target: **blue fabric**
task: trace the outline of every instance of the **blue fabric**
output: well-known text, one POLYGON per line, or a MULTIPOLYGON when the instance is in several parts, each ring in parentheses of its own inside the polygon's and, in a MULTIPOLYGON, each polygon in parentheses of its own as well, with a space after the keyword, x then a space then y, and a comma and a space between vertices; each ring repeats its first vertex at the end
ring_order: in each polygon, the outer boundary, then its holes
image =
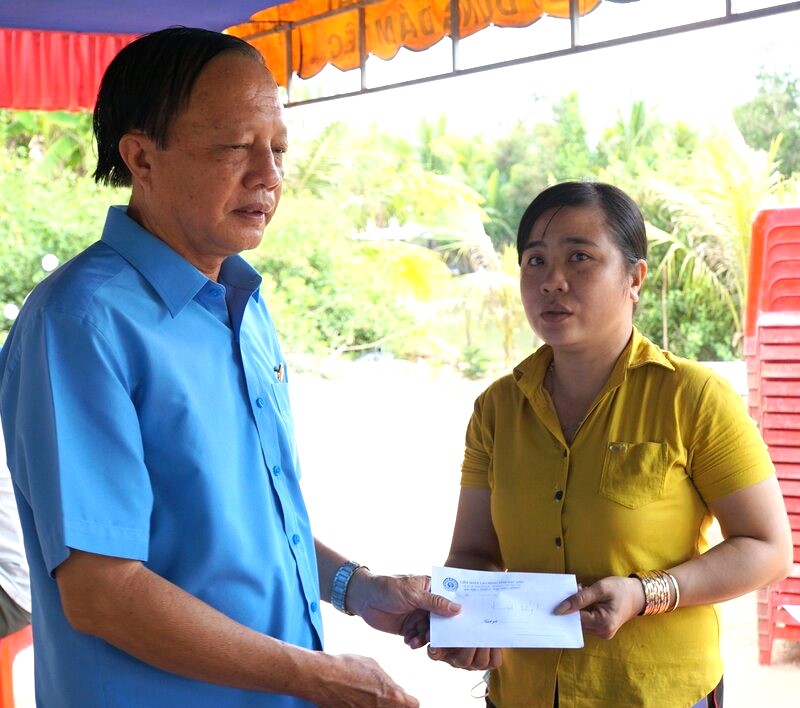
POLYGON ((216 284, 116 207, 110 209, 102 239, 51 275, 30 294, 0 354, 0 409, 32 574, 37 706, 45 708, 112 708, 304 706, 304 701, 224 688, 185 679, 154 669, 96 638, 73 631, 63 616, 53 573, 73 549, 143 561, 147 567, 246 626, 303 647, 321 649, 322 636, 316 556, 301 489, 285 373, 280 383, 274 368, 284 363, 270 318, 258 291, 260 276, 238 256, 226 259, 216 284))
POLYGON ((71 0, 54 7, 53 0, 27 0, 23 2, 0 2, 0 27, 9 28, 68 31, 86 33, 139 34, 176 25, 182 25, 220 31, 230 26, 249 21, 254 13, 273 6, 285 0, 180 0, 137 0, 135 7, 129 4, 121 7, 119 3, 106 0, 71 0))

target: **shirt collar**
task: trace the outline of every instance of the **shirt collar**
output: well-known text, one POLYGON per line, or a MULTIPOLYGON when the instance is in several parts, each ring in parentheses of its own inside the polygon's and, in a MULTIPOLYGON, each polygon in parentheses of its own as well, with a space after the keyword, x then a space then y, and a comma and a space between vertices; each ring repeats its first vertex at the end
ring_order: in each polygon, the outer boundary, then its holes
POLYGON ((647 364, 655 364, 674 371, 675 367, 669 360, 663 350, 646 337, 634 326, 629 351, 627 369, 637 368, 647 364))
MULTIPOLYGON (((186 306, 209 281, 208 277, 202 273, 188 261, 160 239, 145 229, 127 215, 127 206, 113 206, 109 208, 101 240, 115 250, 137 270, 154 288, 174 317, 186 306)), ((245 290, 257 300, 261 277, 244 259, 237 255, 226 258, 220 270, 220 276, 226 285, 245 290)))
MULTIPOLYGON (((609 390, 618 386, 625 380, 628 370, 651 364, 665 367, 670 370, 674 370, 674 366, 668 359, 663 351, 646 337, 634 326, 630 340, 620 356, 612 372, 604 390, 609 390)), ((540 387, 553 357, 552 348, 548 345, 544 345, 514 368, 513 375, 519 386, 526 394, 540 387)))

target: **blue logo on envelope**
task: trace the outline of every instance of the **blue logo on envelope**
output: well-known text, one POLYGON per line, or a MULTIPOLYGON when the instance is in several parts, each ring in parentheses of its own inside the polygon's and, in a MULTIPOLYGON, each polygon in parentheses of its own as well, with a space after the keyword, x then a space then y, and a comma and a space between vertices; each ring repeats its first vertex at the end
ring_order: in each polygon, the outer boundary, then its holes
POLYGON ((445 590, 453 592, 457 590, 459 586, 458 581, 454 578, 448 577, 443 580, 443 587, 445 590))

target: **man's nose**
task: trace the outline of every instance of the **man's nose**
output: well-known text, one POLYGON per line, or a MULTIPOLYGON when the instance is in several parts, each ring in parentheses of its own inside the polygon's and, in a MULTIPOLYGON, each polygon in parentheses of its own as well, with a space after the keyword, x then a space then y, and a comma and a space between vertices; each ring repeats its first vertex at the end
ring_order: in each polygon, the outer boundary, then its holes
POLYGON ((279 163, 278 158, 274 152, 269 146, 261 150, 255 151, 247 178, 247 186, 251 188, 265 187, 271 191, 276 189, 281 185, 283 178, 283 168, 279 163))

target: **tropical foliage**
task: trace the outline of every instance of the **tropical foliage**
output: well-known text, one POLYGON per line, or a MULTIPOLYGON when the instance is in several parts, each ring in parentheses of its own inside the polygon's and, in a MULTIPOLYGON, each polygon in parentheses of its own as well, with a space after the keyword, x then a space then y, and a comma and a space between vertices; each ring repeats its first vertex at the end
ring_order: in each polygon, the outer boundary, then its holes
POLYGON ((780 172, 787 177, 800 172, 800 78, 789 71, 772 71, 762 70, 758 77, 759 85, 758 94, 751 100, 734 109, 733 116, 738 127, 748 144, 757 149, 768 150, 777 136, 781 136, 781 142, 777 152, 780 172))
MULTIPOLYGON (((532 197, 547 185, 565 179, 588 178, 614 182, 631 194, 643 208, 650 234, 650 272, 636 320, 647 335, 682 355, 702 359, 727 359, 739 356, 745 303, 751 221, 760 207, 798 197, 784 147, 800 142, 800 126, 789 119, 798 104, 786 104, 775 122, 763 121, 765 98, 788 86, 796 102, 797 81, 785 76, 781 85, 763 78, 760 94, 736 113, 747 142, 738 133, 701 135, 683 123, 667 123, 638 101, 590 144, 576 93, 554 100, 548 120, 513 124, 504 134, 464 136, 450 130, 445 117, 422 121, 415 140, 387 135, 377 128, 358 131, 336 121, 291 148, 282 204, 260 247, 247 256, 264 276, 263 288, 287 351, 351 356, 374 350, 460 365, 467 376, 510 365, 537 345, 519 304, 515 244, 517 222, 532 197)), ((92 181, 91 121, 89 115, 0 112, 0 305, 8 317, 0 319, 0 332, 8 330, 15 307, 46 273, 41 258, 49 252, 62 262, 98 237, 108 204, 126 202, 127 192, 97 187, 92 181)))
POLYGON ((654 179, 651 184, 662 204, 669 221, 668 229, 651 228, 653 246, 664 246, 657 274, 687 293, 700 294, 718 303, 724 312, 720 314, 731 334, 731 346, 738 347, 743 333, 752 224, 759 207, 767 206, 786 187, 779 172, 776 156, 781 139, 775 138, 768 152, 754 151, 738 136, 724 137, 716 133, 704 139, 688 161, 680 183, 670 184, 654 179))

